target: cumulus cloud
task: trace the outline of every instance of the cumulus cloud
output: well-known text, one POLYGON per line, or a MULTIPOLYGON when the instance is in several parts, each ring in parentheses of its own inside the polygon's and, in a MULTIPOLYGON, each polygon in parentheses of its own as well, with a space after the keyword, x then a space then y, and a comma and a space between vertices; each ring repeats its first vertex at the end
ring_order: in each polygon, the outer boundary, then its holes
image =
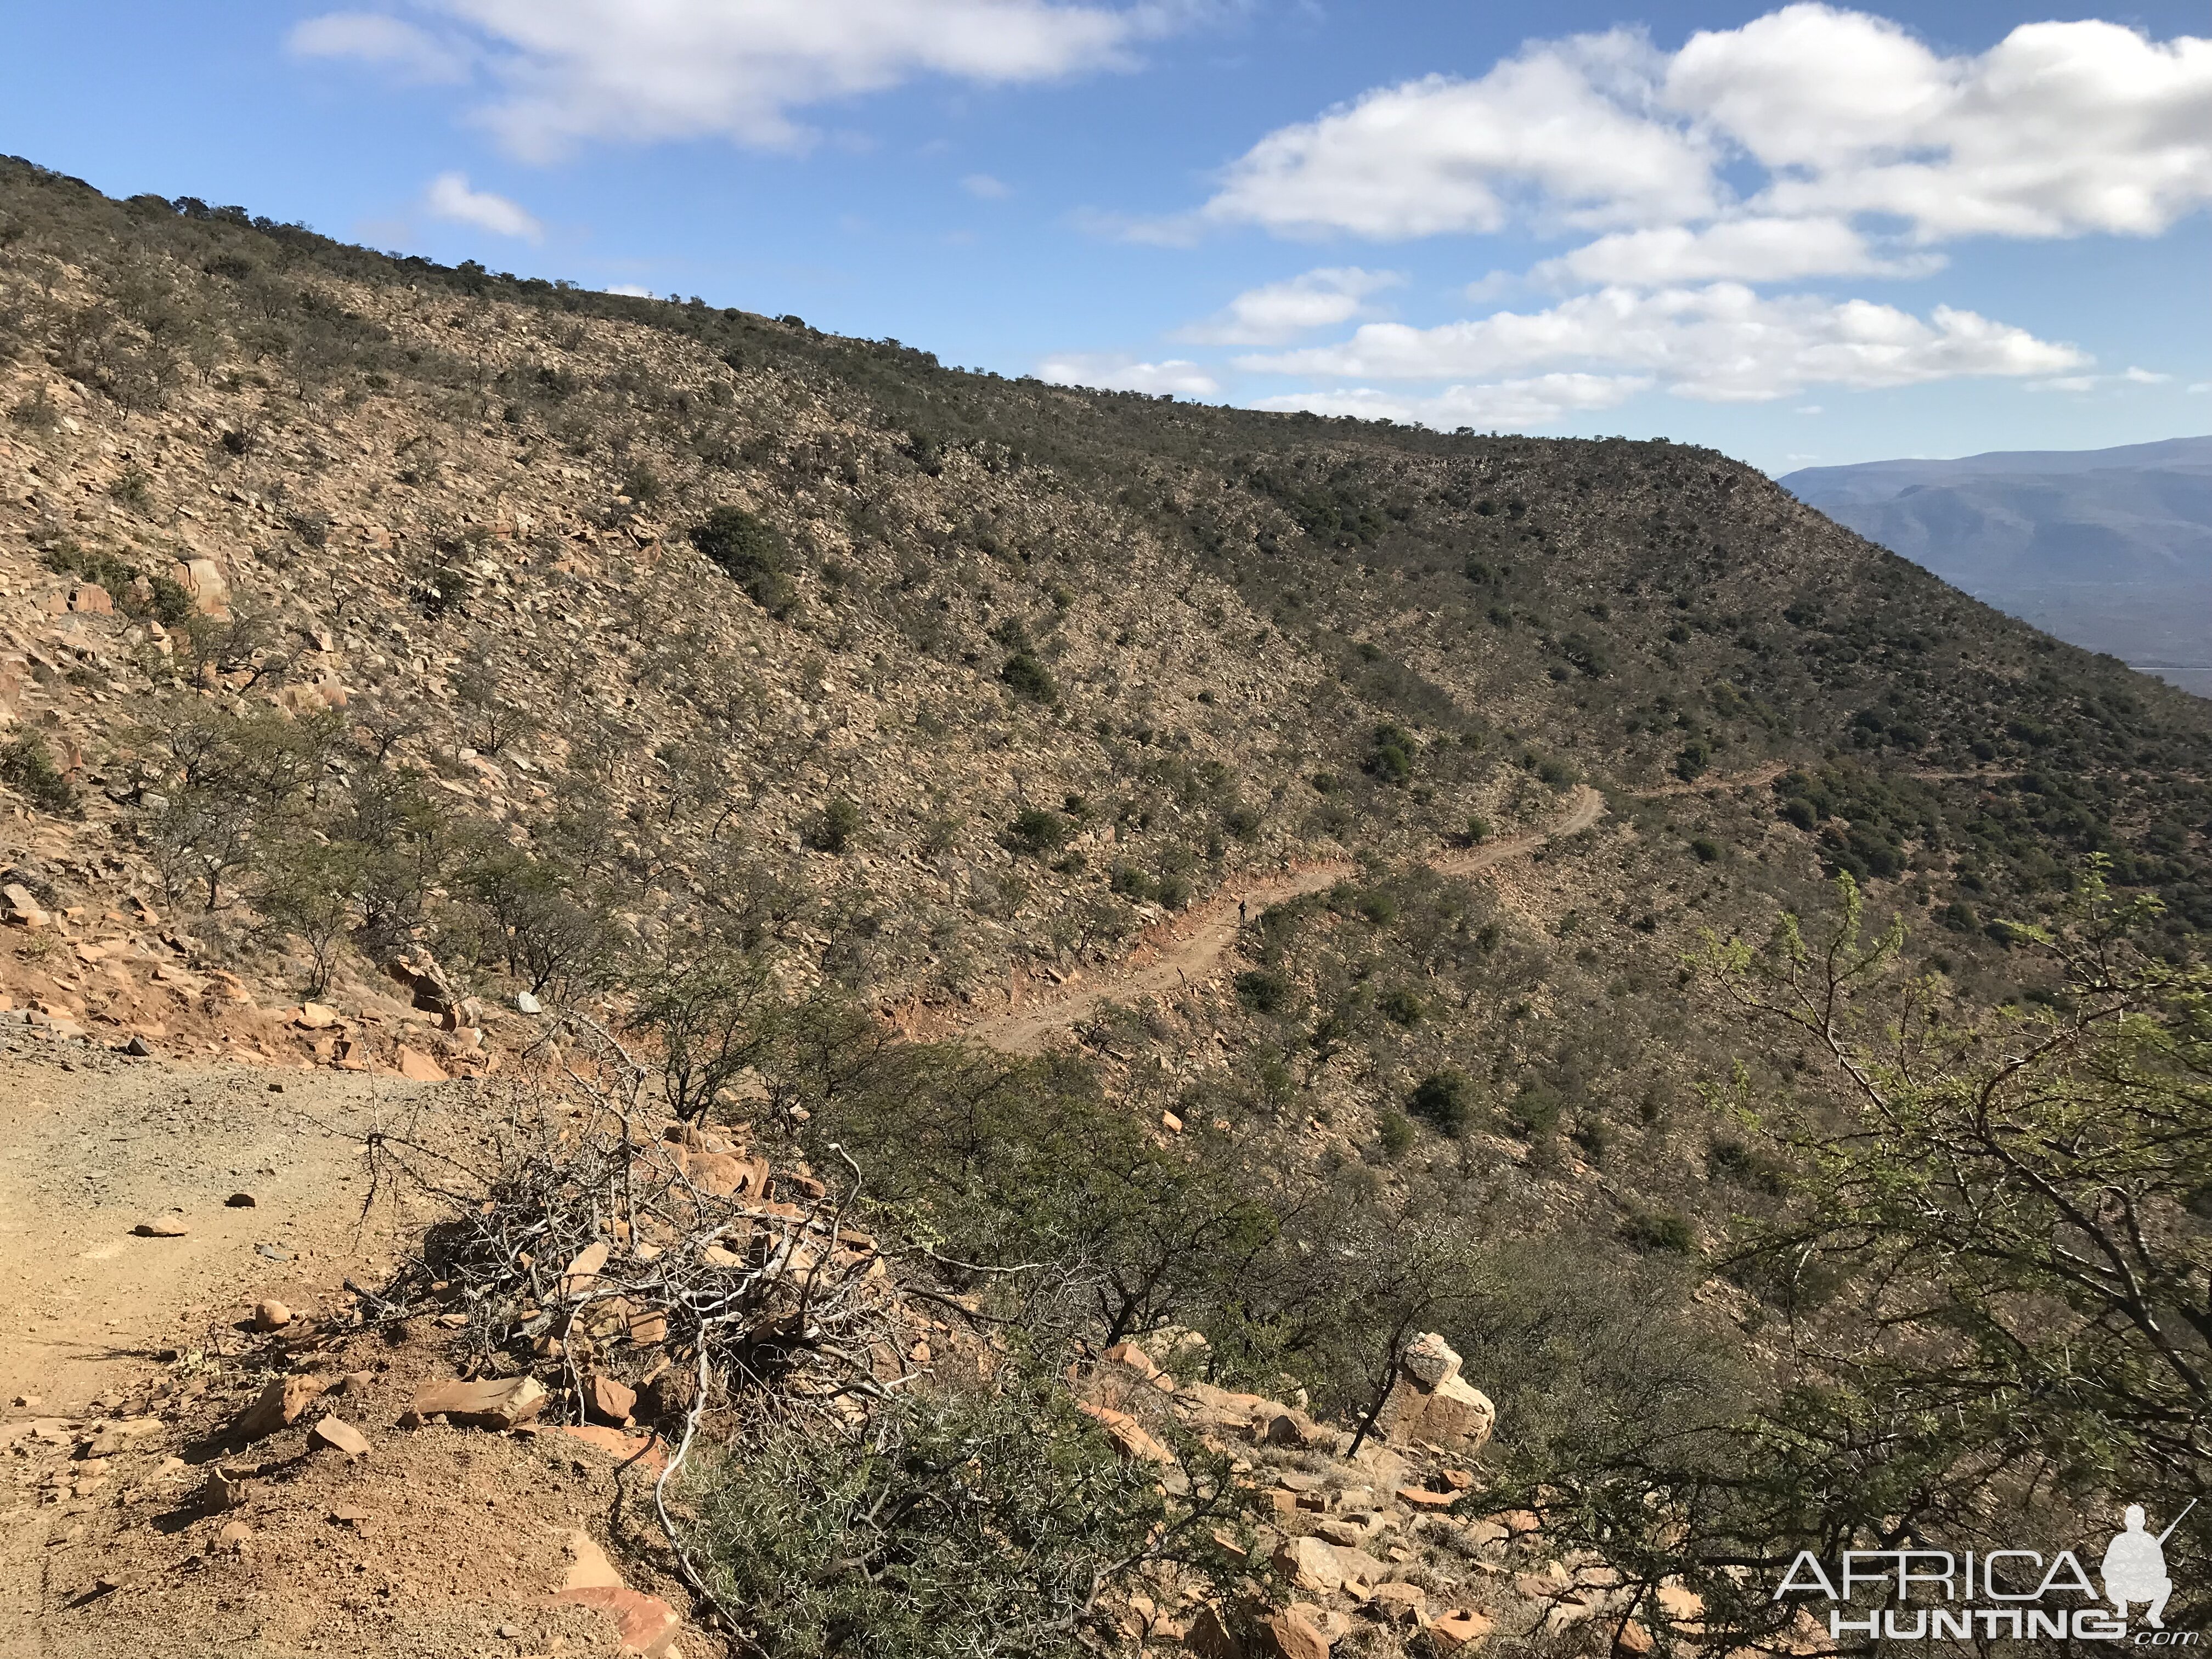
POLYGON ((1368 295, 1403 283, 1399 274, 1352 267, 1327 267, 1240 293, 1218 315, 1178 331, 1175 337, 1192 343, 1246 345, 1279 343, 1312 330, 1343 324, 1360 314, 1368 295))
POLYGON ((535 243, 542 239, 542 227, 531 214, 510 199, 491 192, 473 190, 463 173, 449 171, 436 177, 425 190, 424 208, 433 217, 477 227, 500 235, 522 239, 535 243))
POLYGON ((350 59, 381 68, 406 82, 428 84, 456 82, 465 79, 470 70, 464 53, 409 22, 380 13, 338 12, 308 19, 295 26, 287 38, 288 49, 301 58, 350 59))
POLYGON ((1124 356, 1066 353, 1041 363, 1036 371, 1039 378, 1054 383, 1112 390, 1202 398, 1218 392, 1219 386, 1211 375, 1192 361, 1172 359, 1158 362, 1139 362, 1124 356))
POLYGON ((1617 32, 1531 47, 1474 82, 1436 76, 1370 93, 1316 119, 1270 133, 1229 169, 1222 187, 1199 212, 1205 222, 1255 224, 1291 236, 1345 232, 1378 240, 1498 230, 1529 214, 1582 226, 1637 224, 1705 215, 1717 207, 1712 147, 1685 125, 1655 119, 1636 108, 1657 71, 1656 58, 1639 36, 1617 32))
POLYGON ((1251 407, 1279 411, 1305 410, 1322 415, 1405 421, 1447 429, 1459 427, 1522 428, 1553 424, 1569 416, 1615 407, 1654 384, 1648 377, 1563 373, 1489 384, 1455 385, 1428 396, 1413 396, 1368 387, 1287 393, 1257 400, 1251 407))
POLYGON ((1856 389, 1895 387, 1958 376, 2050 376, 2085 366, 2084 353, 1967 311, 1937 306, 1926 320, 1893 307, 1856 300, 1837 302, 1810 295, 1763 296, 1739 283, 1644 292, 1620 286, 1572 298, 1538 313, 1510 312, 1428 328, 1388 323, 1367 323, 1339 344, 1239 358, 1237 367, 1256 372, 1367 379, 1442 380, 1579 368, 1647 374, 1675 394, 1716 402, 1777 398, 1821 383, 1856 389))
POLYGON ((611 285, 601 290, 608 295, 626 297, 650 299, 654 297, 653 290, 643 285, 625 283, 611 285))
POLYGON ((965 176, 960 181, 962 188, 971 195, 982 199, 1000 199, 1011 195, 1011 188, 1002 181, 988 173, 975 173, 965 176))
POLYGON ((1942 256, 1924 252, 1885 256, 1845 220, 1828 216, 1796 219, 1760 216, 1727 221, 1699 228, 1669 226, 1610 234, 1535 268, 1537 280, 1577 285, 1616 283, 1653 285, 1730 278, 1755 282, 1786 282, 1826 275, 1920 276, 1942 268, 1942 256))
POLYGON ((1553 264, 1547 275, 1594 282, 1778 281, 1822 274, 1913 275, 1926 266, 1873 249, 1857 221, 1872 218, 1911 250, 1972 234, 2045 239, 2101 233, 2153 235, 2212 200, 2212 39, 2154 40, 2120 24, 2094 21, 2024 24, 1981 54, 1942 56, 1888 20, 1822 4, 1799 3, 1733 29, 1702 31, 1670 55, 1628 30, 1531 45, 1475 81, 1435 76, 1374 91, 1346 106, 1267 135, 1226 170, 1218 189, 1182 226, 1252 224, 1284 235, 1344 234, 1386 240, 1524 227, 1547 234, 1583 228, 1608 233, 1553 264))
MULTIPOLYGON (((465 41, 499 89, 477 113, 517 155, 548 160, 588 139, 652 141, 718 136, 761 148, 793 148, 809 137, 794 112, 932 75, 988 85, 1035 82, 1129 64, 1133 46, 1177 24, 1182 9, 1164 3, 1125 7, 1022 0, 422 0, 465 41)), ((294 33, 295 50, 304 35, 316 55, 390 63, 404 22, 375 33, 361 21, 374 14, 337 13, 312 20, 294 33)))

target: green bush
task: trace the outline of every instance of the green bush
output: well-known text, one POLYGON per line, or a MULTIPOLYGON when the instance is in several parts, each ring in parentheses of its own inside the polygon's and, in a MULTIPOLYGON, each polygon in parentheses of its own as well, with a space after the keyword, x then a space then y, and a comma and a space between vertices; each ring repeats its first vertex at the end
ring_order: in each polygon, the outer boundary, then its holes
POLYGON ((1666 1251, 1681 1255, 1693 1254, 1696 1247, 1694 1228, 1687 1218, 1677 1212, 1665 1210, 1639 1211, 1633 1212, 1622 1224, 1621 1236, 1631 1245, 1644 1251, 1666 1251))
POLYGON ((1723 850, 1719 844, 1707 837, 1692 838, 1689 844, 1691 851, 1700 862, 1711 863, 1718 861, 1723 856, 1723 850))
POLYGON ((864 1433, 839 1434, 807 1422, 774 1423, 709 1465, 687 1491, 696 1513, 690 1534, 718 1601, 746 1611, 749 1650, 772 1659, 1071 1659, 1097 1651, 1111 1630, 1094 1598, 1131 1580, 1147 1563, 1170 1559, 1225 1588, 1236 1577, 1236 1561, 1213 1535, 1237 1537, 1243 1497, 1221 1460, 1195 1457, 1188 1498, 1166 1493, 1152 1466, 1123 1460, 1042 1364, 1030 1363, 991 1381, 887 1396, 864 1433))
POLYGON ((717 507, 688 533, 701 553, 732 577, 757 605, 777 617, 786 617, 797 603, 797 593, 787 572, 786 544, 775 528, 737 506, 717 507))
POLYGON ((1234 982, 1238 999, 1246 1007, 1263 1014, 1273 1015, 1279 1012, 1290 1005, 1296 988, 1285 975, 1271 970, 1256 969, 1238 973, 1234 982))
POLYGON ((1395 1159, 1403 1155, 1416 1142, 1417 1132, 1410 1120, 1400 1113, 1386 1110, 1378 1115, 1377 1126, 1378 1144, 1386 1158, 1395 1159))
POLYGON ((1024 650, 1015 652, 1008 657, 1000 671, 1000 678, 1018 697, 1044 704, 1050 704, 1057 702, 1058 693, 1055 681, 1046 665, 1031 653, 1024 650))
POLYGON ((58 816, 74 815, 79 807, 77 791, 55 762, 42 737, 26 731, 0 746, 0 781, 41 811, 58 816))
POLYGON ((1465 1073, 1451 1067, 1431 1073, 1418 1083, 1408 1097, 1407 1109, 1411 1115, 1429 1123, 1440 1133, 1455 1139, 1465 1134, 1473 1120, 1475 1106, 1474 1085, 1465 1073))
POLYGON ((1426 1012, 1425 1006, 1421 998, 1408 987, 1397 987, 1385 993, 1376 1005, 1385 1017, 1396 1024, 1409 1028, 1419 1023, 1426 1012))
POLYGON ((1418 744, 1412 735, 1393 722, 1386 722, 1377 727, 1374 735, 1374 746, 1366 763, 1367 770, 1386 782, 1401 787, 1411 779, 1418 744))
POLYGON ((841 855, 848 850, 852 840, 864 826, 865 819, 860 809, 848 799, 842 796, 832 799, 806 834, 806 842, 817 851, 841 855))
POLYGON ((1036 857, 1044 857, 1063 848, 1073 836, 1075 826, 1066 817, 1046 809, 1029 807, 1019 812, 1006 829, 1006 839, 1015 850, 1036 857))

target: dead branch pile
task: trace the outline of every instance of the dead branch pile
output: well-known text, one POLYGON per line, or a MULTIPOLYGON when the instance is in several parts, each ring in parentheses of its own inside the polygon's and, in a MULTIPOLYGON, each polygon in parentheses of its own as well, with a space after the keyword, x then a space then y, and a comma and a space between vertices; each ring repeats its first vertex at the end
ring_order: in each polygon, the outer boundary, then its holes
POLYGON ((588 1413, 600 1378, 632 1391, 656 1386, 690 1418, 712 1402, 764 1392, 859 1421, 869 1400, 902 1382, 900 1300, 874 1238, 845 1223, 851 1183, 835 1194, 806 1173, 779 1170, 729 1136, 698 1126, 663 1124, 597 1103, 517 1126, 481 1197, 430 1232, 422 1261, 479 1371, 534 1369, 550 1383, 558 1371, 568 1410, 579 1422, 588 1413))

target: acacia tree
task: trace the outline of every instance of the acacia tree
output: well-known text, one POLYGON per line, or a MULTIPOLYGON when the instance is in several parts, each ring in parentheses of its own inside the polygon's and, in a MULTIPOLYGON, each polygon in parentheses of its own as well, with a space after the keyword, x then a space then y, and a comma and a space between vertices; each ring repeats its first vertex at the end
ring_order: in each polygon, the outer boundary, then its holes
MULTIPOLYGON (((2008 1528, 2115 1527, 2118 1505, 2132 1500, 2170 1521, 2212 1482, 2212 971, 2169 965, 2130 947, 2130 936, 2159 914, 2154 899, 2116 902, 2094 864, 2060 924, 2014 933, 2055 968, 2058 985, 2033 1012, 1966 1018, 1940 975, 1903 974, 1901 927, 1869 938, 1856 884, 1839 877, 1837 918, 1818 939, 1787 916, 1765 949, 1713 942, 1703 959, 1714 981, 1753 1021, 1814 1060, 1837 1089, 1757 1103, 1740 1079, 1740 1103, 1803 1172, 1784 1214, 1746 1230, 1730 1266, 1769 1290, 1790 1319, 1802 1380, 1750 1429, 1768 1530, 1843 1547, 1869 1540, 1996 1539, 2008 1528)), ((2201 1505, 2184 1540, 2201 1552, 2212 1540, 2201 1505)))

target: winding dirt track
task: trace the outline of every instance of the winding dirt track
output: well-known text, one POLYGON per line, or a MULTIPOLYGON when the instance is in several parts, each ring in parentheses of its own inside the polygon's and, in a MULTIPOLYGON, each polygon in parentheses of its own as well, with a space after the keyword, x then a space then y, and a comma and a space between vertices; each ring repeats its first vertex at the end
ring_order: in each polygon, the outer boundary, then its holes
MULTIPOLYGON (((1155 933, 1098 980, 1072 981, 1039 1001, 1014 1006, 969 1024, 961 1035, 1004 1053, 1041 1053, 1050 1039, 1109 1001, 1124 1001, 1210 981, 1234 963, 1241 904, 1255 910, 1327 889, 1358 872, 1350 860, 1327 860, 1228 889, 1155 933)), ((1603 794, 1587 786, 1578 786, 1563 815, 1541 830, 1437 854, 1425 861, 1431 868, 1449 876, 1468 875, 1525 854, 1595 824, 1606 811, 1603 794)))

